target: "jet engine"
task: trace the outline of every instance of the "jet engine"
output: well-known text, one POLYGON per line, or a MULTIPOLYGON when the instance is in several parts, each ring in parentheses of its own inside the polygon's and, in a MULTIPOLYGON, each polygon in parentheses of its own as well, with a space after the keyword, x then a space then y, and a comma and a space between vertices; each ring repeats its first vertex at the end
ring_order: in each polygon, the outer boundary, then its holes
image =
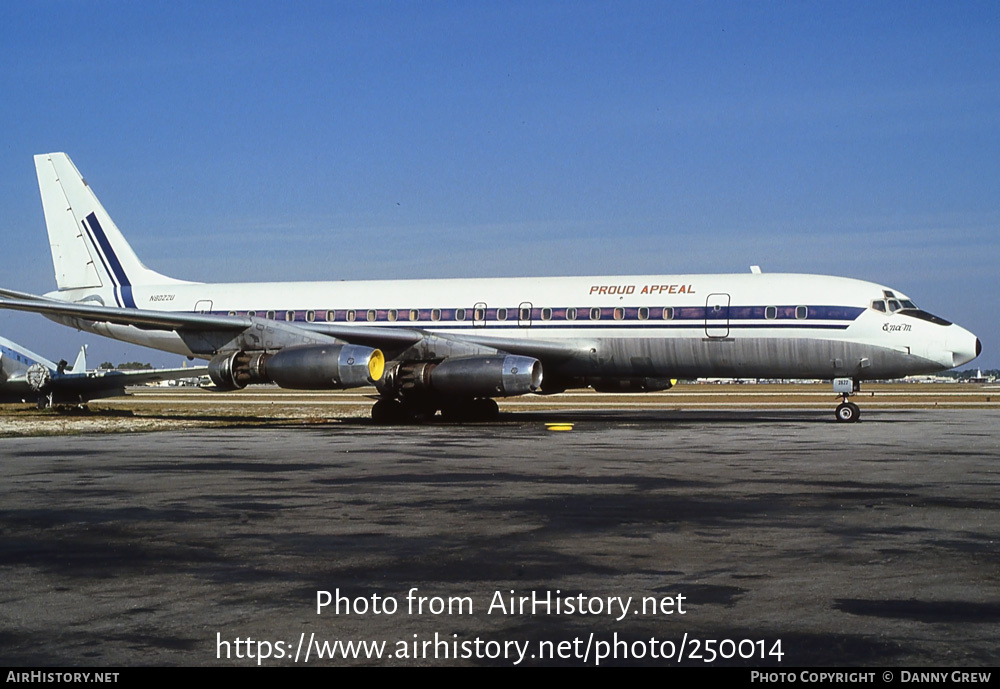
POLYGON ((542 379, 542 364, 537 359, 521 356, 499 354, 495 356, 451 357, 439 363, 421 362, 399 364, 388 374, 380 387, 394 396, 400 394, 404 396, 431 392, 446 396, 471 398, 482 397, 505 397, 535 392, 540 388, 542 379))
POLYGON ((250 352, 242 351, 218 355, 209 362, 209 377, 219 389, 232 390, 245 388, 248 384, 274 383, 284 388, 297 389, 341 389, 368 385, 381 379, 384 367, 384 356, 380 350, 357 345, 311 345, 287 347, 274 353, 259 351, 250 352))

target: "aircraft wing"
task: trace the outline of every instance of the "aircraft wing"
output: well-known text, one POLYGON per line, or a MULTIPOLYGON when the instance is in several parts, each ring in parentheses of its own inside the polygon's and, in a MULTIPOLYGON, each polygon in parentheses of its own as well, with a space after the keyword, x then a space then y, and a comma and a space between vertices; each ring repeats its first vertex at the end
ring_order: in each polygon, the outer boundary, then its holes
MULTIPOLYGON (((266 319, 257 317, 235 316, 177 312, 166 312, 64 302, 10 290, 0 290, 0 308, 40 313, 44 315, 134 326, 143 329, 194 332, 201 331, 239 333, 266 319)), ((283 327, 300 330, 304 333, 318 333, 353 344, 399 351, 430 339, 451 343, 459 348, 473 346, 550 360, 567 358, 581 353, 586 347, 577 342, 569 343, 542 340, 495 337, 479 334, 439 334, 411 328, 367 326, 351 326, 333 323, 289 323, 273 321, 283 327)))
POLYGON ((120 389, 129 386, 182 378, 197 378, 208 373, 208 367, 185 367, 187 368, 128 370, 96 370, 83 373, 71 373, 53 376, 51 383, 52 389, 64 392, 92 392, 98 390, 120 389))
MULTIPOLYGON (((0 297, 0 308, 38 313, 46 315, 83 319, 89 321, 102 322, 134 326, 146 329, 173 330, 209 330, 240 331, 252 326, 251 318, 236 316, 219 316, 208 314, 166 312, 138 309, 131 309, 55 301, 32 295, 25 295, 32 299, 0 297)), ((1 294, 10 294, 5 289, 1 294)))
POLYGON ((64 303, 49 297, 42 296, 33 294, 4 288, 0 288, 0 298, 18 300, 64 303))
POLYGON ((587 350, 577 343, 573 344, 542 340, 493 337, 476 334, 434 333, 419 329, 393 327, 363 326, 349 326, 330 323, 308 323, 300 324, 304 329, 325 334, 351 343, 391 350, 401 347, 411 346, 427 340, 435 340, 462 346, 473 346, 540 358, 566 358, 587 350))

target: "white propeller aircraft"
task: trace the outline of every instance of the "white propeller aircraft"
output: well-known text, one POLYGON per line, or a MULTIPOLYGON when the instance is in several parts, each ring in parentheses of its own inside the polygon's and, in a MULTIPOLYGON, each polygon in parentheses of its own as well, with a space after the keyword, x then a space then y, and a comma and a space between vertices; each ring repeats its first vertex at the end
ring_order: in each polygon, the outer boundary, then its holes
POLYGON ((58 288, 44 297, 8 290, 0 290, 0 307, 41 313, 68 326, 133 343, 209 360, 210 377, 220 389, 237 389, 259 382, 300 389, 336 389, 375 384, 380 395, 371 412, 376 421, 389 422, 441 413, 448 419, 490 419, 498 413, 494 398, 533 393, 554 393, 578 386, 619 393, 664 390, 680 377, 741 377, 831 379, 842 401, 835 411, 838 421, 857 421, 860 409, 847 398, 859 390, 861 381, 937 372, 965 364, 980 354, 981 344, 971 332, 922 310, 897 289, 855 279, 799 274, 727 274, 211 284, 177 280, 152 271, 141 262, 66 154, 52 153, 34 157, 58 288))

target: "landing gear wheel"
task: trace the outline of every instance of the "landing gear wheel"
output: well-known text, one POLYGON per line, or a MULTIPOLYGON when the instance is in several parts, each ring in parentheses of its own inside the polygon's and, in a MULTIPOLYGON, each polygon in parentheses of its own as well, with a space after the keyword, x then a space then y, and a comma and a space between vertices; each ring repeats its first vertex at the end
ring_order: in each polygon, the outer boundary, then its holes
POLYGON ((475 420, 482 421, 492 421, 498 418, 499 414, 499 407, 495 400, 487 398, 483 398, 474 400, 471 406, 472 415, 475 420))
POLYGON ((453 400, 444 405, 441 410, 442 419, 449 423, 480 422, 494 421, 499 416, 499 409, 497 404, 494 400, 487 398, 478 398, 476 399, 469 399, 453 400))
POLYGON ((460 423, 471 420, 470 409, 471 405, 471 401, 467 400, 463 400, 458 402, 450 402, 442 406, 441 411, 442 420, 448 423, 460 423))
POLYGON ((406 420, 407 414, 401 403, 396 400, 383 399, 377 401, 373 406, 371 410, 371 416, 374 423, 381 425, 388 425, 401 423, 406 420))
POLYGON ((836 417, 838 422, 852 423, 857 421, 860 415, 860 409, 856 404, 849 402, 844 402, 836 407, 836 417))

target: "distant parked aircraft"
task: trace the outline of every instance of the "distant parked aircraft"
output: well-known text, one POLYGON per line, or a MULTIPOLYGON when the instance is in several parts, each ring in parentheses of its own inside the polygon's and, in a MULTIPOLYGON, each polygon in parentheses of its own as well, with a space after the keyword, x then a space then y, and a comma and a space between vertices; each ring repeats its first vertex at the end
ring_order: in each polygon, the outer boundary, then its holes
POLYGON ((63 404, 81 404, 93 399, 125 395, 126 386, 179 378, 198 377, 207 373, 207 367, 195 367, 171 369, 122 371, 118 370, 86 370, 86 346, 82 347, 73 367, 68 367, 67 361, 52 362, 6 338, 0 337, 0 402, 36 402, 40 408, 63 404))

